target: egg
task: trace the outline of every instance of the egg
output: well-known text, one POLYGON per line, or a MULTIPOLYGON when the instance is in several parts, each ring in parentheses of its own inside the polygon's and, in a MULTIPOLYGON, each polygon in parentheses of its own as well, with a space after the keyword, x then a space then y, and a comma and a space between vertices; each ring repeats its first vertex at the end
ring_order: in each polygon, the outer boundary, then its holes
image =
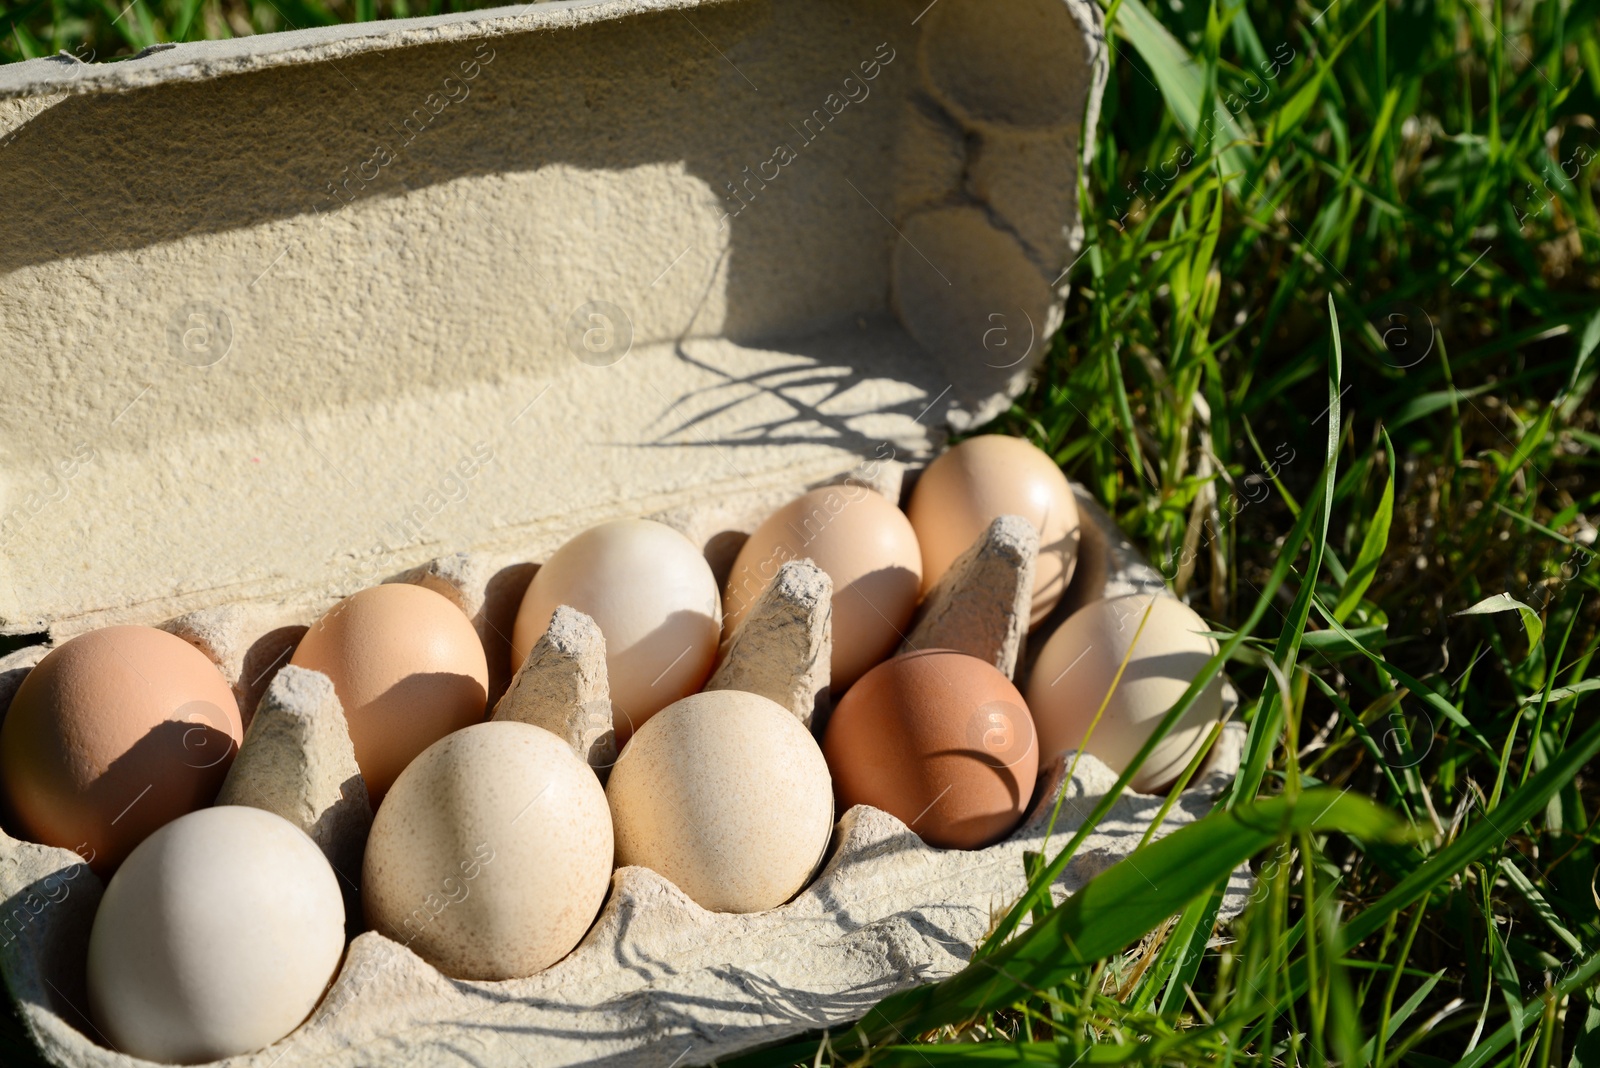
POLYGON ((0 729, 0 781, 12 830, 32 840, 75 850, 102 876, 109 873, 144 839, 161 825, 214 801, 243 735, 235 696, 217 667, 198 649, 170 633, 143 626, 116 626, 85 633, 53 649, 25 676, 0 729))
POLYGON ((406 945, 445 974, 460 979, 501 980, 531 975, 558 961, 573 949, 591 926, 605 898, 612 869, 613 835, 605 794, 592 770, 561 739, 541 728, 514 721, 492 721, 462 729, 432 745, 401 774, 373 822, 363 863, 363 908, 371 927, 406 945))
POLYGON ((799 892, 815 873, 826 851, 834 821, 828 768, 814 739, 795 716, 770 699, 741 691, 723 690, 696 694, 667 707, 635 733, 612 769, 606 790, 615 828, 618 864, 648 867, 666 877, 697 903, 710 911, 748 913, 777 907, 799 892))
POLYGON ((1041 536, 1035 575, 1030 624, 1037 627, 1059 603, 1075 570, 1079 538, 1079 514, 1071 486, 1053 459, 1028 441, 1003 435, 985 435, 964 440, 933 461, 916 482, 907 511, 922 550, 923 590, 930 590, 997 517, 1010 513, 1029 520, 1041 536))
MULTIPOLYGON (((1168 595, 1135 594, 1092 602, 1075 612, 1050 636, 1033 667, 1026 692, 1039 733, 1041 751, 1047 760, 1064 751, 1082 748, 1120 774, 1219 647, 1201 617, 1180 601, 1168 595), (1103 701, 1107 707, 1091 734, 1090 726, 1103 701), (1113 692, 1112 685, 1125 655, 1128 663, 1113 692)), ((1192 758, 1221 714, 1221 675, 1217 675, 1153 752, 1129 784, 1138 792, 1156 791, 1176 778, 1192 758)))
POLYGON ((768 586, 784 561, 809 558, 833 580, 831 684, 835 693, 843 692, 871 667, 891 654, 902 640, 916 607, 922 578, 922 555, 915 532, 903 513, 879 493, 859 484, 826 486, 804 494, 773 513, 750 536, 736 558, 726 586, 724 634, 729 637, 768 586))
POLYGON ((948 650, 922 650, 898 656, 873 668, 839 701, 827 725, 822 748, 832 773, 840 809, 868 804, 894 815, 931 845, 943 848, 977 849, 1003 839, 1018 823, 1031 798, 1040 765, 1032 717, 1020 693, 997 668, 975 657, 948 650))
POLYGON ((714 667, 721 625, 721 609, 715 577, 701 552, 679 532, 659 522, 628 518, 596 526, 565 543, 538 570, 520 606, 512 636, 513 673, 546 631, 555 609, 563 604, 589 615, 599 627, 606 643, 606 663, 618 745, 661 709, 702 687, 714 667))
POLYGON ((482 644, 465 613, 442 595, 412 583, 391 583, 364 589, 338 602, 303 636, 289 663, 328 675, 343 708, 358 764, 373 804, 377 805, 405 766, 432 743, 452 731, 484 720, 489 673, 482 644))
POLYGON ((253 807, 223 806, 186 814, 158 830, 140 844, 111 879, 96 912, 89 939, 87 978, 90 1015, 106 1039, 121 1053, 161 1063, 201 1063, 259 1050, 288 1035, 310 1015, 335 975, 344 951, 345 915, 338 880, 319 848, 299 829, 277 815, 253 807))

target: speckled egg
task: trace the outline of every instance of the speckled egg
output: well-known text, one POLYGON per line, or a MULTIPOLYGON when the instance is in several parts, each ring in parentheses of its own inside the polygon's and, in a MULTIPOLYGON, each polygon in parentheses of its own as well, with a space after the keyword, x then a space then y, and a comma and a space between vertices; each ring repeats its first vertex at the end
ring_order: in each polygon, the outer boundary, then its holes
POLYGON ((1027 440, 1001 435, 984 435, 965 440, 935 459, 917 480, 907 510, 922 551, 923 591, 931 589, 959 557, 981 536, 993 520, 1009 513, 1029 520, 1040 534, 1031 612, 1032 626, 1041 623, 1061 600, 1078 561, 1079 513, 1069 481, 1050 457, 1027 440))
POLYGON ((450 732, 483 720, 487 706, 488 665, 481 641, 465 614, 443 595, 410 583, 391 583, 364 589, 336 603, 302 638, 289 663, 323 673, 331 679, 344 711, 357 761, 374 805, 380 802, 403 768, 429 745, 450 732))
POLYGON ((788 559, 810 559, 833 580, 831 682, 834 693, 842 693, 872 666, 889 656, 901 641, 915 610, 922 578, 922 556, 917 537, 905 515, 882 495, 863 485, 822 486, 784 505, 759 525, 739 552, 726 585, 724 636, 730 636, 788 559))
POLYGON ((660 712, 633 736, 612 770, 606 789, 615 826, 618 864, 644 866, 662 874, 707 910, 740 913, 776 908, 801 890, 815 873, 827 848, 833 823, 832 794, 827 766, 813 737, 793 714, 765 697, 738 691, 709 691, 683 699, 660 712))
POLYGON ((314 841, 282 817, 256 808, 223 805, 182 816, 153 833, 134 850, 107 885, 90 933, 87 970, 89 1011, 101 1033, 122 1053, 162 1063, 201 1063, 262 1049, 292 1032, 315 1008, 338 968, 344 951, 345 915, 338 879, 314 841))
POLYGON ((374 820, 365 852, 362 889, 364 910, 370 926, 410 948, 447 975, 462 979, 500 980, 531 975, 560 960, 575 947, 592 924, 604 900, 612 869, 613 832, 605 794, 593 772, 564 741, 544 729, 513 721, 492 721, 463 729, 432 745, 401 774, 374 820))
POLYGON ((943 848, 979 849, 1004 837, 1017 825, 1032 795, 1040 763, 1033 722, 1021 695, 1002 672, 981 659, 949 650, 924 650, 900 655, 877 666, 841 699, 829 720, 823 743, 841 811, 862 803, 896 815, 929 844, 943 848))
POLYGON ((701 552, 678 531, 655 521, 629 518, 596 526, 565 543, 540 567, 521 604, 512 635, 513 673, 547 629, 555 608, 565 604, 592 617, 604 636, 609 687, 619 745, 661 708, 701 688, 714 667, 721 627, 721 607, 715 577, 701 552))
MULTIPOLYGON (((1218 648, 1202 618, 1172 596, 1135 594, 1094 602, 1078 610, 1052 634, 1035 663, 1026 692, 1039 731, 1041 751, 1046 761, 1062 751, 1082 748, 1120 774, 1218 648), (1090 725, 1109 692, 1111 697, 1091 734, 1090 725), (1125 655, 1128 663, 1113 692, 1112 684, 1125 655)), ((1221 678, 1220 673, 1155 749, 1129 784, 1144 793, 1159 790, 1181 774, 1221 714, 1221 678)))
POLYGON ((23 680, 0 731, 0 782, 13 831, 36 841, 75 850, 102 876, 109 874, 147 836, 167 822, 214 801, 243 735, 235 695, 216 666, 194 646, 171 634, 146 626, 116 626, 85 633, 50 651, 23 680))

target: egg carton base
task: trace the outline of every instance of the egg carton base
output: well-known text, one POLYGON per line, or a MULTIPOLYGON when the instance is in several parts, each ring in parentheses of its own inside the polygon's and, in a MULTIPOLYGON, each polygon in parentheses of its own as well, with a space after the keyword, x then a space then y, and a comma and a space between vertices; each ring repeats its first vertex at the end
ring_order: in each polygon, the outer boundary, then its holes
MULTIPOLYGON (((746 915, 707 912, 661 876, 640 867, 618 869, 602 916, 580 945, 555 967, 525 979, 485 983, 448 979, 404 946, 371 931, 354 939, 335 984, 317 1011, 291 1036, 264 1051, 216 1063, 233 1068, 390 1063, 442 1068, 465 1062, 491 1068, 621 1065, 649 1068, 705 1064, 750 1048, 854 1020, 884 996, 959 972, 998 916, 1025 888, 1023 854, 1041 849, 1056 796, 1063 802, 1050 840, 1062 844, 1117 778, 1101 761, 1084 754, 1069 781, 1059 760, 1026 822, 1006 841, 976 852, 929 848, 899 820, 873 808, 855 807, 840 819, 830 860, 813 884, 781 909, 746 915)), ((9 903, 55 879, 68 888, 5 948, 6 975, 30 1028, 51 1062, 72 1068, 126 1068, 147 1063, 94 1044, 56 1008, 75 984, 59 955, 81 947, 100 894, 94 875, 62 861, 63 850, 17 842, 0 859, 0 885, 9 903)), ((1052 888, 1058 902, 1132 851, 1164 801, 1159 796, 1123 793, 1052 888)), ((1223 731, 1203 774, 1170 811, 1158 833, 1168 833, 1203 816, 1237 771, 1244 730, 1234 725, 1223 731)), ((1252 883, 1243 867, 1230 878, 1219 914, 1224 920, 1241 912, 1252 883)))
MULTIPOLYGON (((409 949, 375 931, 357 934, 323 1003, 296 1032, 266 1050, 216 1063, 233 1067, 390 1064, 514 1066, 699 1064, 855 1018, 890 993, 951 975, 964 965, 993 922, 1025 889, 1023 854, 1041 849, 1056 797, 1063 798, 1050 841, 1063 844, 1117 777, 1087 753, 1067 781, 1062 760, 1044 770, 1031 813, 1006 841, 976 851, 935 850, 887 813, 861 806, 841 815, 825 868, 807 889, 781 908, 750 915, 708 913, 661 876, 642 868, 619 868, 597 923, 570 956, 536 976, 501 982, 465 982, 444 976, 409 949)), ((49 1060, 66 1068, 113 1068, 145 1063, 111 1050, 86 1018, 82 961, 102 884, 71 851, 7 839, 0 841, 0 891, 6 903, 0 965, 31 1033, 49 1060)), ((997 521, 932 594, 911 635, 913 644, 953 644, 1008 669, 1042 643, 1057 618, 1096 598, 1165 587, 1105 513, 1078 488, 1083 520, 1079 567, 1058 611, 1028 640, 1025 622, 1036 540, 1004 519, 997 521)), ((267 668, 261 723, 253 724, 224 794, 255 782, 257 802, 317 834, 316 824, 342 804, 364 815, 348 789, 353 761, 336 698, 317 673, 267 668), (259 771, 243 775, 252 748, 259 771)), ((811 667, 828 659, 827 577, 797 561, 769 593, 765 624, 733 635, 725 652, 743 662, 727 673, 776 686, 787 672, 796 680, 783 704, 804 721, 827 708, 824 667, 820 686, 811 667)), ((607 704, 602 639, 580 612, 555 629, 542 662, 532 655, 498 709, 607 704)), ((431 587, 451 598, 483 630, 504 629, 535 566, 460 554, 394 577, 431 587), (511 590, 502 577, 515 568, 524 579, 511 590)), ((223 609, 166 623, 212 656, 238 690, 261 637, 304 630, 270 612, 223 609)), ((1058 901, 1131 851, 1159 812, 1163 798, 1127 792, 1117 800, 1052 889, 1058 901)), ((1230 725, 1158 831, 1161 835, 1202 816, 1238 770, 1243 731, 1230 725)), ((38 646, 0 660, 0 692, 43 655, 38 646)), ((606 757, 586 716, 565 734, 593 763, 606 757)), ((1220 914, 1226 919, 1241 910, 1250 882, 1243 867, 1231 879, 1220 914)), ((354 817, 345 831, 317 839, 333 860, 366 825, 354 817)))

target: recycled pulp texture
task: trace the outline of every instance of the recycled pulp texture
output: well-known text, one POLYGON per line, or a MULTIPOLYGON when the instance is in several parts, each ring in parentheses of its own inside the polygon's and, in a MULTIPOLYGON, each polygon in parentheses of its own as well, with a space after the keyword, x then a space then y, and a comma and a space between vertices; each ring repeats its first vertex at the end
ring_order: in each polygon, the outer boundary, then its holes
POLYGON ((340 878, 348 918, 360 917, 359 885, 362 867, 362 852, 374 812, 356 762, 346 721, 330 679, 322 673, 286 665, 271 681, 215 803, 259 808, 279 815, 312 838, 340 878))
POLYGON ((1013 675, 1029 627, 1039 538, 1031 523, 1017 515, 1001 515, 946 571, 943 578, 928 591, 900 653, 923 649, 958 649, 992 665, 1009 678, 1013 675))
POLYGON ((826 711, 830 682, 828 669, 832 644, 832 583, 828 575, 808 560, 786 561, 723 648, 720 663, 705 687, 712 690, 737 690, 757 694, 779 703, 809 728, 826 711))

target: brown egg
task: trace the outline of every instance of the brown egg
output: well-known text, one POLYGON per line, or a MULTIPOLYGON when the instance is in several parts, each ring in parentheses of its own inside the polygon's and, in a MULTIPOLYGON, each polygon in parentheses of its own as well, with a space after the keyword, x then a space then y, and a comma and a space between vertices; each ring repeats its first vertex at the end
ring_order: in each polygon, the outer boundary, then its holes
POLYGON ((213 803, 244 732, 235 698, 218 668, 195 647, 170 633, 143 626, 116 626, 86 633, 50 651, 25 678, 0 729, 0 765, 5 799, 14 830, 36 841, 75 850, 102 876, 110 873, 147 835, 180 816, 213 803))
POLYGON ((932 588, 960 555, 979 538, 995 518, 1007 514, 1023 516, 1040 532, 1040 549, 1035 575, 1031 622, 1036 627, 1058 604, 1075 570, 1079 537, 1079 514, 1070 484, 1051 458, 1028 441, 1003 435, 985 435, 965 440, 934 460, 917 481, 907 511, 922 550, 924 592, 932 588))
POLYGON ((375 807, 407 764, 434 742, 455 730, 484 720, 488 681, 487 658, 475 630, 460 609, 438 593, 409 583, 391 583, 364 589, 335 604, 302 638, 289 663, 328 675, 344 710, 359 767, 375 807))
POLYGON ((1002 839, 1015 827, 1030 799, 1038 773, 1039 756, 1032 719, 1020 693, 1002 673, 983 660, 948 650, 925 650, 898 656, 872 669, 838 702, 826 729, 822 748, 833 777, 839 812, 858 804, 871 805, 898 817, 928 843, 943 848, 980 848, 1002 839))
POLYGON ((792 559, 811 559, 833 582, 831 686, 837 695, 897 648, 917 606, 923 560, 913 528, 903 513, 879 493, 860 485, 825 486, 804 494, 769 516, 743 545, 730 574, 724 597, 724 637, 729 636, 773 579, 782 563, 792 559))

